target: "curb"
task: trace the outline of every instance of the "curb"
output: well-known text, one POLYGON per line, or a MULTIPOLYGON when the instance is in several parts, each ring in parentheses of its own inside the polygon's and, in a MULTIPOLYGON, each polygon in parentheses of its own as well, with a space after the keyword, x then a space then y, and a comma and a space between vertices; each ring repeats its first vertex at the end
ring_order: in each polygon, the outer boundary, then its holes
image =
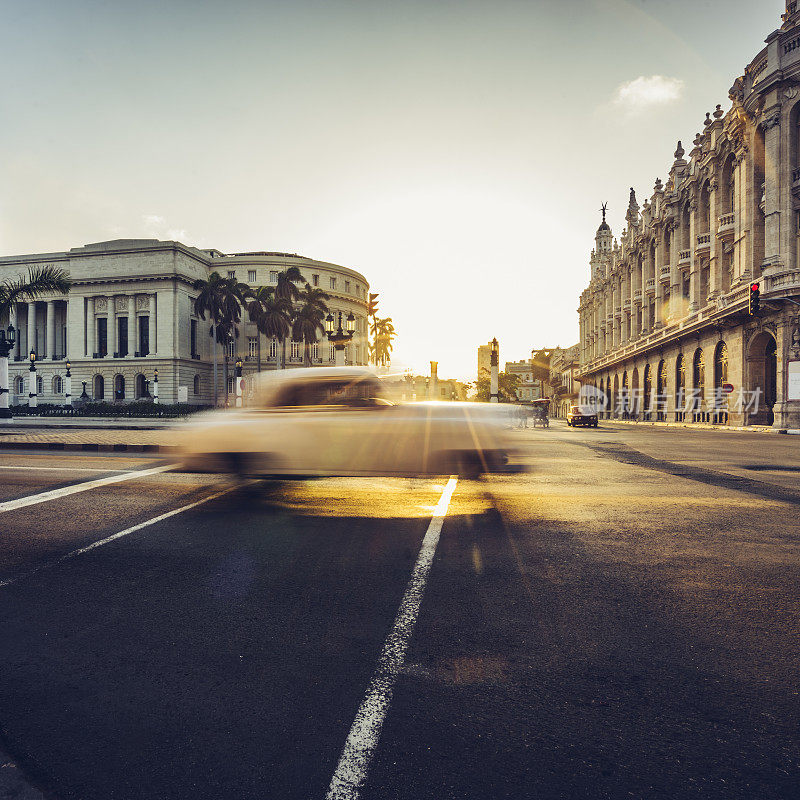
POLYGON ((687 423, 625 420, 608 419, 599 421, 602 423, 643 427, 676 428, 692 430, 701 430, 734 433, 756 433, 773 434, 800 433, 800 431, 790 431, 786 429, 779 429, 766 426, 739 426, 733 427, 725 425, 713 425, 698 423, 687 423))
POLYGON ((118 444, 46 442, 4 442, 0 441, 0 451, 9 449, 18 450, 41 450, 91 452, 123 452, 146 453, 170 453, 174 451, 174 447, 162 445, 140 445, 118 444))

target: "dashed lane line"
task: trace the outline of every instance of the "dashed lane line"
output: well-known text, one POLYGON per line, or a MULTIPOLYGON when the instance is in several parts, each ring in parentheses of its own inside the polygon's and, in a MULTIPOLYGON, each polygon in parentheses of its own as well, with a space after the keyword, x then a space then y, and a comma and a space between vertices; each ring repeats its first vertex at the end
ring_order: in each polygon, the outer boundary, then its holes
POLYGON ((136 470, 80 483, 0 503, 0 513, 12 511, 64 497, 108 485, 161 473, 173 469, 171 464, 142 470, 136 470))
POLYGON ((41 564, 23 573, 0 582, 0 589, 12 585, 42 571, 89 552, 135 532, 139 531, 216 499, 235 490, 237 486, 232 486, 206 497, 160 515, 111 535, 86 546, 79 548, 57 558, 41 564))
POLYGON ((408 648, 418 616, 428 577, 446 515, 458 481, 451 476, 434 511, 392 629, 385 641, 377 666, 355 718, 326 795, 326 800, 357 800, 366 781, 370 765, 378 744, 383 724, 391 702, 397 677, 402 673, 408 648))

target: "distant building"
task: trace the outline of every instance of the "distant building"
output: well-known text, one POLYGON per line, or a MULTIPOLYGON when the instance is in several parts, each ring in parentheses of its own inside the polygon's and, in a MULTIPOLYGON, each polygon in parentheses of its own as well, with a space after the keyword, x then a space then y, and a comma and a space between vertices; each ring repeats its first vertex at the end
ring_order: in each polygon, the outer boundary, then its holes
POLYGON ((517 362, 505 362, 505 372, 519 376, 520 382, 516 392, 519 402, 529 402, 550 396, 548 385, 550 373, 550 359, 554 348, 546 348, 532 351, 530 359, 517 362))
POLYGON ((488 344, 479 346, 478 351, 477 379, 486 378, 490 375, 491 369, 491 360, 492 344, 490 341, 488 344))
POLYGON ((577 344, 567 349, 557 348, 552 351, 550 360, 551 410, 551 414, 556 417, 562 418, 566 417, 570 406, 577 404, 581 385, 578 378, 580 371, 580 359, 581 345, 577 344))
POLYGON ((384 379, 391 395, 399 401, 426 401, 431 400, 448 401, 467 401, 468 384, 456 380, 439 378, 432 384, 430 376, 412 376, 398 376, 393 379, 384 379))

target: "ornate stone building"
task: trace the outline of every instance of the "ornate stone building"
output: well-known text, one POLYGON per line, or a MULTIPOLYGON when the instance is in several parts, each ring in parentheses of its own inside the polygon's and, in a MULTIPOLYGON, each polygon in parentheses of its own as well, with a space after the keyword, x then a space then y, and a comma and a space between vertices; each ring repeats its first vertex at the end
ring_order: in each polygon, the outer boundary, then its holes
MULTIPOLYGON (((64 403, 65 360, 72 361, 72 398, 79 398, 85 381, 87 397, 97 400, 134 400, 150 394, 157 368, 161 402, 213 403, 213 376, 210 323, 194 314, 194 282, 216 271, 254 287, 276 283, 279 272, 297 265, 306 281, 329 294, 329 308, 356 316, 356 332, 345 353, 349 364, 367 364, 367 306, 369 285, 363 275, 344 267, 291 254, 256 252, 227 255, 217 250, 202 250, 172 241, 144 240, 113 240, 55 253, 0 257, 0 278, 24 276, 30 266, 52 265, 66 269, 74 283, 69 293, 18 305, 11 320, 20 333, 10 363, 11 405, 28 403, 29 389, 28 355, 32 349, 36 354, 39 403, 64 403)), ((244 313, 237 338, 225 349, 218 349, 218 388, 220 401, 234 392, 233 365, 239 356, 244 362, 245 388, 253 371, 278 368, 281 356, 278 342, 261 336, 244 313), (223 384, 223 361, 228 358, 228 385, 223 384)), ((333 348, 322 339, 311 348, 312 365, 334 362, 333 348)), ((286 341, 286 367, 303 366, 303 344, 286 341)))
POLYGON ((773 424, 779 427, 800 428, 800 254, 800 13, 797 2, 787 2, 782 27, 769 36, 765 46, 730 89, 731 109, 709 113, 687 156, 679 141, 666 184, 657 179, 652 195, 640 208, 632 189, 624 229, 618 242, 603 217, 591 259, 591 280, 580 301, 581 381, 602 391, 609 400, 607 416, 631 416, 642 419, 730 424, 773 424), (754 316, 747 313, 751 283, 760 285, 761 311, 754 316))

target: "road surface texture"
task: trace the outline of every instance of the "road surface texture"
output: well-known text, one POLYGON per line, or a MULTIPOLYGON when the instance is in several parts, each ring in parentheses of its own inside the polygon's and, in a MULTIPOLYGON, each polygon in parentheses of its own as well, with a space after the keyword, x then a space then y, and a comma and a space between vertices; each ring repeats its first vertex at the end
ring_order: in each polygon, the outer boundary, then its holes
POLYGON ((517 433, 529 473, 477 481, 336 479, 269 487, 170 471, 150 456, 0 452, 0 730, 2 746, 32 787, 57 800, 336 798, 379 800, 642 798, 794 799, 800 795, 800 684, 798 680, 800 528, 800 455, 796 437, 645 428, 602 423, 599 429, 571 430, 556 422, 550 429, 517 433))

